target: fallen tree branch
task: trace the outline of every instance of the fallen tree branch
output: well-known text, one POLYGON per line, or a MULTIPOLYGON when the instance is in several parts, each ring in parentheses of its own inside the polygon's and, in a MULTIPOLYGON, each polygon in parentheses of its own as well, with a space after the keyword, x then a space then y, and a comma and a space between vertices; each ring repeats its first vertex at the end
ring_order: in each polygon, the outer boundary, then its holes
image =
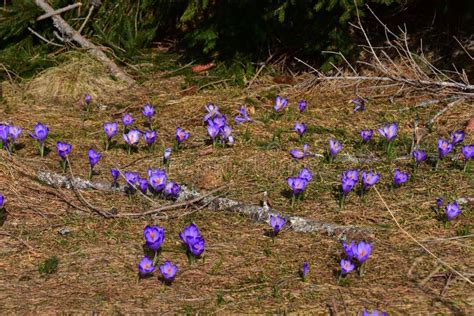
MULTIPOLYGON (((113 214, 107 218, 128 217, 134 218, 153 215, 162 211, 185 207, 194 204, 207 205, 207 209, 214 211, 222 211, 236 213, 248 216, 253 220, 257 222, 268 222, 269 216, 280 213, 273 209, 270 209, 266 203, 262 206, 253 205, 226 198, 217 198, 211 195, 222 188, 203 194, 183 186, 176 203, 168 205, 142 213, 122 213, 113 214)), ((298 232, 310 233, 311 232, 317 232, 341 239, 371 239, 373 235, 371 228, 336 224, 307 219, 297 216, 287 216, 288 228, 298 232)), ((69 189, 90 189, 125 192, 126 188, 125 186, 114 187, 107 183, 93 182, 77 177, 72 178, 52 172, 44 171, 40 171, 37 175, 37 179, 48 185, 55 187, 63 187, 69 189)))
MULTIPOLYGON (((131 85, 136 84, 136 81, 129 76, 112 61, 99 47, 92 43, 79 33, 66 22, 61 16, 57 15, 52 15, 53 22, 55 27, 64 35, 77 43, 82 47, 86 49, 90 54, 107 67, 112 75, 118 79, 128 83, 131 85)), ((35 4, 48 14, 53 14, 55 12, 53 8, 43 0, 35 0, 35 4)))

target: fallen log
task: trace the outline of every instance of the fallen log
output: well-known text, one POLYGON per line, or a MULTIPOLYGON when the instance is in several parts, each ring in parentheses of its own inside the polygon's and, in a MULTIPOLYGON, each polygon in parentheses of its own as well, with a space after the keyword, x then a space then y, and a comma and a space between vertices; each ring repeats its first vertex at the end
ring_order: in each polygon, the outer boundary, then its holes
MULTIPOLYGON (((195 190, 190 189, 183 185, 178 199, 174 204, 177 208, 189 205, 189 201, 193 201, 193 204, 205 205, 208 210, 214 211, 231 212, 247 216, 256 222, 268 222, 269 216, 278 214, 284 215, 269 207, 265 202, 263 206, 258 206, 226 198, 217 197, 207 194, 203 194, 195 190)), ((371 239, 373 236, 373 229, 366 227, 361 227, 350 225, 343 225, 318 221, 297 216, 286 216, 288 224, 286 228, 298 232, 307 233, 316 232, 320 233, 343 240, 348 239, 371 239)), ((47 171, 40 171, 37 175, 38 180, 52 187, 59 187, 69 189, 89 189, 125 192, 126 186, 113 186, 109 183, 98 182, 94 182, 77 177, 72 178, 67 176, 47 171)), ((133 218, 154 215, 147 211, 145 215, 140 213, 126 214, 121 214, 119 212, 115 214, 108 214, 107 218, 131 217, 133 218)), ((156 209, 155 215, 161 210, 168 210, 173 208, 173 204, 156 209)))
POLYGON ((120 80, 128 83, 131 85, 137 84, 135 80, 129 76, 119 67, 97 46, 91 42, 83 36, 73 28, 59 15, 57 15, 55 10, 47 3, 43 0, 35 0, 35 4, 48 14, 52 15, 51 17, 53 20, 54 26, 64 35, 69 39, 77 43, 82 47, 86 49, 92 56, 105 65, 113 76, 120 80))

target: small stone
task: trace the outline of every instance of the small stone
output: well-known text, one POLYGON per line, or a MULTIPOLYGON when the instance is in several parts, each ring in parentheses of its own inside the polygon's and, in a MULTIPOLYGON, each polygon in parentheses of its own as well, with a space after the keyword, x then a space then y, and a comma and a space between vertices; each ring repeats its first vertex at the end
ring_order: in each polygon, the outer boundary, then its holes
POLYGON ((58 232, 61 236, 65 236, 71 233, 71 231, 68 227, 64 227, 60 229, 59 228, 58 232))
POLYGON ((474 117, 470 117, 472 118, 469 120, 465 129, 465 132, 470 134, 474 133, 474 117))

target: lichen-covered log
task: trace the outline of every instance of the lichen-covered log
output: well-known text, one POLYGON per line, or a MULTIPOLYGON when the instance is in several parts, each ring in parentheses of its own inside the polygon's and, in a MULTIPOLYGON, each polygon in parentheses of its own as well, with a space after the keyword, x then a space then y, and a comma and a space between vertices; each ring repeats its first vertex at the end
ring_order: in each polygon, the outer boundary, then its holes
MULTIPOLYGON (((287 228, 299 232, 309 233, 314 232, 318 232, 341 239, 370 239, 373 235, 373 230, 366 227, 360 227, 349 225, 341 225, 333 223, 328 223, 296 216, 287 216, 287 220, 289 224, 287 228)), ((264 206, 260 206, 249 204, 226 198, 217 198, 212 196, 208 196, 196 202, 196 204, 205 205, 208 210, 215 211, 232 212, 248 216, 253 220, 257 222, 267 222, 270 215, 274 215, 278 213, 284 215, 270 208, 264 202, 264 206)), ((115 190, 124 192, 127 188, 123 186, 113 187, 110 183, 92 182, 78 177, 72 178, 52 172, 40 171, 38 174, 38 180, 50 186, 71 189, 75 188, 78 189, 115 190)), ((192 200, 200 197, 202 194, 183 185, 181 192, 176 204, 192 200)), ((121 217, 119 212, 116 217, 121 217)))

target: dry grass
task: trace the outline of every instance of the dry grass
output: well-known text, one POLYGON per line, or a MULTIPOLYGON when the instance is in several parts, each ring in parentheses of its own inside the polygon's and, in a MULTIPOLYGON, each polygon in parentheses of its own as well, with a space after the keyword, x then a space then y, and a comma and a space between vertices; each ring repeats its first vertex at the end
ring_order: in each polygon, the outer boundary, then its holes
MULTIPOLYGON (((403 227, 437 255, 463 273, 473 276, 473 236, 448 240, 473 223, 472 205, 462 205, 463 214, 446 227, 435 218, 432 208, 437 195, 449 199, 472 196, 473 178, 453 162, 444 162, 437 173, 428 165, 421 166, 416 179, 393 192, 386 189, 395 166, 411 172, 411 163, 385 160, 382 145, 376 142, 367 147, 358 145, 358 131, 363 128, 375 128, 386 122, 397 121, 400 126, 397 148, 398 156, 409 153, 415 113, 424 121, 433 116, 443 105, 414 109, 413 105, 425 98, 418 96, 408 96, 393 104, 377 96, 394 91, 367 90, 372 99, 366 112, 353 114, 347 102, 353 95, 353 86, 321 85, 306 94, 287 86, 270 86, 259 82, 250 92, 234 88, 204 90, 195 95, 183 97, 180 93, 182 78, 161 79, 158 75, 144 84, 146 91, 120 91, 121 87, 104 79, 97 68, 81 68, 86 74, 75 76, 78 68, 66 64, 20 88, 35 98, 18 103, 16 98, 7 98, 4 109, 0 111, 5 120, 30 129, 38 120, 49 125, 51 134, 46 146, 52 150, 43 160, 37 156, 33 141, 24 135, 11 163, 3 152, 0 164, 0 192, 6 195, 8 216, 0 231, 9 233, 0 236, 0 299, 4 313, 55 313, 61 311, 100 311, 110 313, 170 312, 175 313, 257 313, 270 312, 359 313, 363 308, 385 310, 393 314, 469 314, 473 307, 472 287, 455 277, 445 289, 446 270, 441 269, 432 278, 424 280, 438 264, 398 230, 374 193, 370 193, 366 203, 352 193, 344 210, 338 211, 334 192, 341 171, 349 167, 373 169, 383 174, 379 188, 403 227), (144 176, 148 166, 160 166, 162 149, 172 144, 176 125, 189 130, 193 134, 182 151, 173 153, 169 176, 176 181, 202 189, 209 189, 227 183, 229 197, 253 203, 259 203, 262 191, 268 191, 274 207, 284 212, 336 223, 373 226, 376 231, 366 276, 350 275, 344 284, 337 285, 335 274, 342 251, 339 241, 317 234, 300 234, 284 230, 274 243, 264 234, 268 228, 240 216, 203 210, 182 217, 185 210, 170 211, 154 219, 124 219, 108 220, 94 216, 71 191, 53 189, 33 180, 38 169, 59 170, 53 143, 58 139, 74 143, 70 159, 75 173, 84 177, 87 173, 87 148, 103 149, 102 123, 106 121, 117 120, 125 108, 135 115, 137 126, 144 126, 139 109, 148 99, 157 105, 158 113, 154 122, 159 134, 155 151, 150 154, 142 147, 130 156, 119 145, 105 153, 97 168, 97 179, 109 181, 109 168, 114 165, 137 171, 144 176), (136 266, 143 253, 142 228, 151 222, 166 227, 166 239, 161 261, 169 259, 178 264, 180 271, 174 283, 166 287, 154 277, 138 280, 136 266), (208 102, 218 103, 230 121, 241 104, 249 102, 255 111, 252 125, 233 126, 237 141, 233 148, 213 148, 205 143, 206 131, 202 123, 203 107, 208 102), (330 165, 317 158, 296 162, 289 158, 288 149, 303 146, 291 130, 295 121, 305 121, 309 130, 305 140, 314 152, 323 153, 331 136, 343 141, 344 152, 359 155, 373 154, 383 159, 373 164, 349 164, 336 161, 330 165), (203 259, 189 267, 176 234, 190 221, 197 224, 206 240, 207 248, 203 259), (292 208, 286 192, 286 179, 304 165, 317 174, 307 191, 306 199, 292 208), (277 92, 290 98, 291 108, 278 119, 271 113, 272 99, 277 92), (38 273, 39 264, 52 256, 59 258, 58 272, 47 275, 38 273), (70 107, 71 103, 80 104, 84 93, 92 91, 95 106, 89 116, 79 107, 70 107), (311 267, 308 283, 301 282, 297 273, 306 259, 311 267), (45 79, 54 80, 61 73, 62 87, 54 85, 50 94, 41 84, 45 79), (300 98, 308 99, 309 109, 302 114, 296 111, 295 102, 300 98), (66 226, 72 232, 62 237, 57 231, 66 226), (405 106, 412 109, 400 113, 405 106)), ((471 103, 463 102, 446 113, 423 139, 421 147, 434 152, 434 143, 439 134, 447 138, 449 130, 461 128, 473 114, 471 103)), ((150 207, 150 202, 137 195, 130 199, 119 194, 89 191, 82 194, 94 205, 106 209, 114 207, 120 212, 140 212, 150 207)), ((474 135, 467 135, 465 142, 472 143, 474 135)))

